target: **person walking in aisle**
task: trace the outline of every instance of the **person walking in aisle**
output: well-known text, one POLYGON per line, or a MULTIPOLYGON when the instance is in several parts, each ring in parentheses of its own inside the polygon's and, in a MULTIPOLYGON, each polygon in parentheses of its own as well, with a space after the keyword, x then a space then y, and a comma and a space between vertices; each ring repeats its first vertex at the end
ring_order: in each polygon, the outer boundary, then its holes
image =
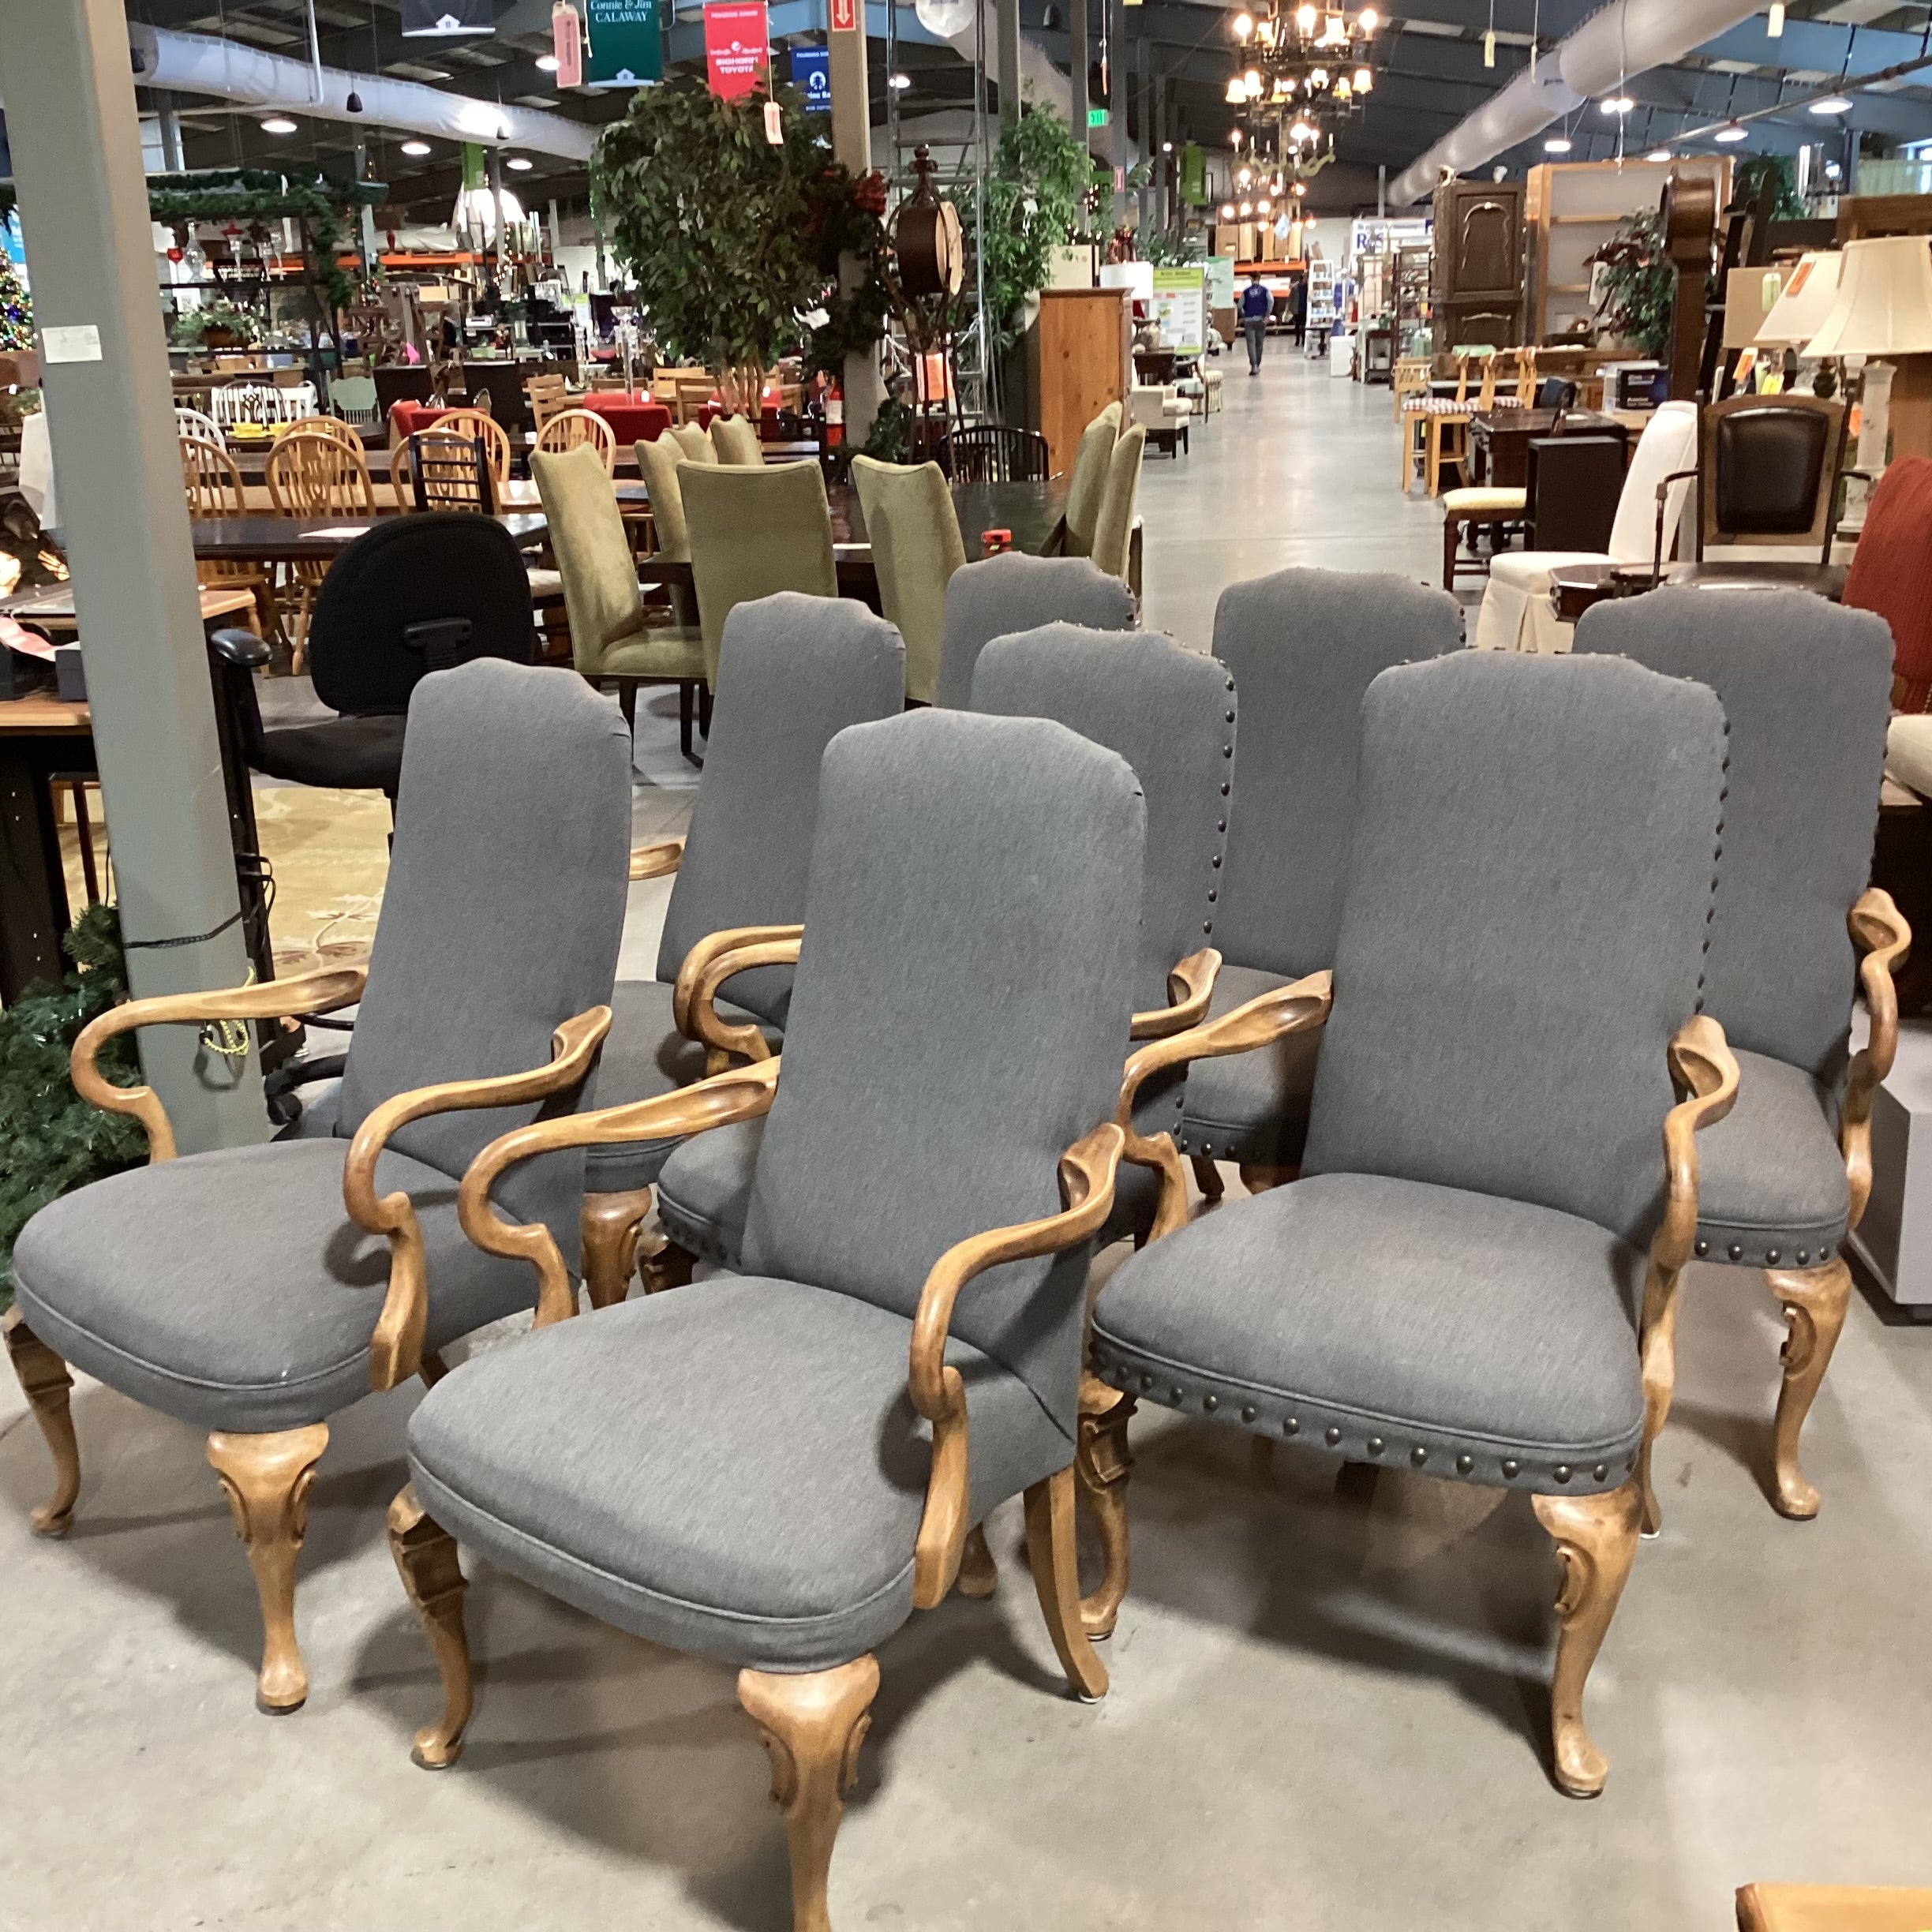
POLYGON ((1247 343, 1251 376, 1258 375, 1262 359, 1265 331, 1272 311, 1272 296, 1263 282, 1259 271, 1252 271, 1248 287, 1244 290, 1240 307, 1240 320, 1247 343))
POLYGON ((1292 301, 1293 324, 1296 347, 1305 347, 1309 308, 1309 288, 1306 269, 1296 282, 1292 301))

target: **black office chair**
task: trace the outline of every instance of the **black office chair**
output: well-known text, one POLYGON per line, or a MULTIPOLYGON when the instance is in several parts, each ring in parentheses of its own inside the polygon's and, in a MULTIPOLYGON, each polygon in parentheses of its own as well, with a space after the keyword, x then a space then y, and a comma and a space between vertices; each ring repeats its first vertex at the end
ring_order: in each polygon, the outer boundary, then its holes
POLYGON ((1552 376, 1540 379, 1534 393, 1533 406, 1535 409, 1566 411, 1574 406, 1578 392, 1576 382, 1562 377, 1552 376))
POLYGON ((1050 473, 1049 444, 1043 435, 1022 429, 987 425, 951 431, 942 444, 942 466, 953 481, 984 483, 1046 480, 1050 473))
POLYGON ((526 571, 513 540, 500 524, 487 516, 456 512, 388 520, 346 548, 322 582, 307 641, 315 695, 339 715, 316 723, 264 730, 260 713, 254 673, 270 656, 264 642, 249 631, 219 630, 209 639, 230 770, 244 778, 248 768, 296 783, 350 789, 380 789, 394 803, 400 774, 407 709, 415 686, 426 673, 489 656, 526 664, 535 658, 536 638, 526 571))

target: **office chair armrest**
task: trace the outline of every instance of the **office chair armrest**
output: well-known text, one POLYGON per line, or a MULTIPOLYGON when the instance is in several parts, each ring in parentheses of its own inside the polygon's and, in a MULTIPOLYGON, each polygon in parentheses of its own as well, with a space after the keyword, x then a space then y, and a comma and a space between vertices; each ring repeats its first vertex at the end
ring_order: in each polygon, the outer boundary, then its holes
POLYGON ((1166 1037, 1199 1024, 1206 1017, 1222 957, 1215 949, 1207 947, 1180 960, 1168 975, 1169 1006, 1133 1015, 1129 1037, 1136 1041, 1166 1037))
POLYGON ((514 1074, 432 1084, 396 1095, 370 1111, 355 1133, 345 1164, 343 1185, 345 1206, 351 1219, 368 1232, 388 1237, 391 1268, 384 1303, 370 1344, 370 1385, 376 1391, 391 1388, 420 1370, 428 1313, 426 1257, 419 1223, 406 1192, 378 1197, 374 1189, 377 1159, 394 1133, 414 1121, 441 1113, 526 1104, 578 1085, 588 1075, 612 1020, 610 1007, 599 1005, 562 1023, 552 1035, 552 1060, 542 1067, 514 1074))
POLYGON ((291 979, 200 993, 161 996, 125 1002, 91 1022, 76 1039, 70 1055, 70 1078, 80 1098, 103 1111, 131 1116, 140 1121, 147 1135, 152 1163, 175 1159, 177 1151, 171 1125, 159 1097, 145 1084, 122 1088, 105 1079, 97 1066, 98 1053, 110 1038, 145 1025, 294 1017, 353 1004, 361 998, 367 972, 361 967, 339 967, 291 979))
POLYGON ((631 883, 675 874, 680 865, 687 841, 682 837, 655 842, 633 848, 630 856, 628 877, 631 883))
POLYGON ((241 628, 224 628, 208 634, 208 642, 212 652, 226 665, 247 670, 259 668, 270 663, 272 654, 268 644, 255 632, 241 628))
POLYGON ((768 1058, 770 1049, 756 1024, 730 1024, 718 1020, 713 1004, 721 986, 736 974, 756 966, 796 964, 804 930, 799 924, 728 929, 707 935, 691 948, 680 967, 673 989, 673 1020, 685 1037, 707 1046, 707 1075, 724 1072, 729 1054, 736 1054, 756 1062, 768 1058))
POLYGON ((946 1251, 933 1266, 923 1286, 910 1352, 908 1392, 915 1408, 932 1425, 931 1466, 915 1551, 915 1607, 930 1609, 942 1601, 957 1579, 970 1522, 968 1413, 963 1379, 944 1359, 953 1311, 960 1291, 973 1279, 993 1267, 1019 1260, 1055 1254, 1089 1238, 1103 1226, 1110 1210, 1125 1136, 1116 1125, 1099 1125, 1065 1152, 1058 1166, 1063 1211, 1052 1216, 971 1236, 946 1251))
POLYGON ((1870 1020, 1867 1042, 1849 1064, 1840 1110, 1840 1142, 1850 1187, 1849 1228, 1856 1228, 1872 1186, 1870 1121, 1873 1093, 1891 1071, 1898 1040, 1898 1011, 1893 975, 1908 951, 1912 934, 1888 893, 1872 887, 1863 894, 1848 915, 1848 926, 1860 958, 1859 978, 1870 1020))
POLYGON ((488 1253, 530 1262, 538 1277, 535 1326, 549 1325, 575 1312, 575 1294, 552 1235, 542 1223, 513 1224, 500 1218, 490 1201, 491 1189, 507 1169, 534 1156, 564 1149, 688 1137, 710 1129, 761 1117, 769 1111, 776 1094, 781 1063, 776 1057, 648 1100, 533 1122, 495 1140, 478 1153, 465 1173, 459 1193, 459 1223, 472 1243, 488 1253))
POLYGON ((1656 489, 1656 511, 1652 583, 1653 588, 1660 582, 1664 537, 1664 522, 1669 488, 1675 481, 1698 477, 1699 471, 1695 468, 1669 473, 1657 484, 1656 489))

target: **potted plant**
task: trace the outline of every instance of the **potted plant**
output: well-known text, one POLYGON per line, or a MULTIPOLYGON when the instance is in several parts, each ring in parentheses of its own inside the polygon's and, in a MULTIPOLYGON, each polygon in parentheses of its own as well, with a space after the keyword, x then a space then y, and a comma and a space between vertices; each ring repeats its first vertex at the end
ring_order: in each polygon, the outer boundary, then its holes
POLYGON ((177 346, 217 349, 256 346, 263 340, 263 326, 259 316, 219 297, 195 309, 182 311, 175 316, 171 335, 177 346))

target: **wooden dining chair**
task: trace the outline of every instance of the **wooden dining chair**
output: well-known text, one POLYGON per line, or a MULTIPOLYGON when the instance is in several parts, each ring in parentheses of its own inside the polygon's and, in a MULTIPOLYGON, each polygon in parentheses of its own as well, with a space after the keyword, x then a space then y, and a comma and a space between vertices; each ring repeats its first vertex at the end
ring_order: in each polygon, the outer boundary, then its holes
POLYGON ((477 407, 451 409, 437 418, 432 427, 435 431, 451 432, 482 440, 492 478, 499 486, 511 480, 512 450, 508 433, 486 409, 477 407))
POLYGON ((534 448, 550 455, 582 445, 591 447, 602 461, 607 474, 615 474, 616 436, 607 417, 588 409, 565 407, 548 414, 540 424, 534 448))
MULTIPOLYGON (((239 518, 247 514, 245 486, 238 466, 220 441, 185 434, 178 439, 185 498, 191 519, 239 518)), ((200 560, 196 564, 198 584, 230 590, 247 590, 256 601, 256 628, 266 639, 281 641, 272 581, 268 573, 246 560, 200 560)))
POLYGON ((561 373, 531 376, 524 385, 535 429, 541 432, 550 418, 570 407, 567 382, 561 373))
POLYGON ((460 511, 488 515, 496 514, 499 480, 493 473, 485 439, 460 429, 444 428, 444 417, 432 429, 412 434, 391 462, 399 501, 405 508, 422 512, 460 511))
POLYGON ((304 417, 290 424, 284 432, 284 436, 301 432, 328 436, 361 453, 365 447, 359 433, 351 425, 333 415, 315 414, 304 417))
MULTIPOLYGON (((276 514, 293 518, 368 519, 376 515, 373 488, 359 437, 352 447, 335 432, 294 429, 278 440, 268 459, 264 477, 276 514)), ((328 567, 326 561, 296 563, 290 568, 287 586, 294 607, 293 623, 283 615, 298 672, 305 666, 307 628, 317 591, 328 567)))

